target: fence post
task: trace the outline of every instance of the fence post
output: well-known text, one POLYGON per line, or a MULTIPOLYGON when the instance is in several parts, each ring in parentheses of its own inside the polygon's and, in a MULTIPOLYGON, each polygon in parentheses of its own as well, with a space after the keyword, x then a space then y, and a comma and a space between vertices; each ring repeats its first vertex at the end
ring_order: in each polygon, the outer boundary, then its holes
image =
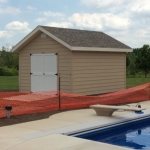
POLYGON ((61 101, 60 97, 61 99, 60 94, 60 76, 59 79, 59 89, 58 96, 59 106, 59 110, 61 110, 61 101))
POLYGON ((150 83, 149 81, 149 85, 148 90, 149 88, 148 92, 148 96, 149 98, 148 99, 150 100, 150 83))

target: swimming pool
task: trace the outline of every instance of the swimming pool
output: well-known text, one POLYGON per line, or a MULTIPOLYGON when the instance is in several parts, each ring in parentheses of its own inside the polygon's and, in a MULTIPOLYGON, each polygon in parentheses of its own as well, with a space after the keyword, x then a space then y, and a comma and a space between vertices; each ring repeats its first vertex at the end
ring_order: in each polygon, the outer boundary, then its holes
POLYGON ((99 129, 95 129, 88 131, 80 133, 77 133, 71 136, 73 136, 91 140, 102 142, 115 145, 126 147, 134 149, 150 150, 150 116, 149 116, 138 119, 136 119, 134 120, 125 122, 110 126, 104 127, 99 129))

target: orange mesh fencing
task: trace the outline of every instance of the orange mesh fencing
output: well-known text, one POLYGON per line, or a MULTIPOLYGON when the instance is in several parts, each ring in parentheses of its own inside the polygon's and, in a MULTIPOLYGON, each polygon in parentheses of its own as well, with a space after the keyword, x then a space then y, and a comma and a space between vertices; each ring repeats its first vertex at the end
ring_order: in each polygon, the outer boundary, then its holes
POLYGON ((0 118, 5 117, 6 117, 6 113, 5 106, 11 105, 12 106, 11 115, 18 115, 35 113, 40 112, 45 112, 55 110, 59 110, 59 93, 60 95, 60 102, 61 110, 67 109, 84 108, 94 104, 106 104, 112 105, 119 104, 134 103, 143 101, 150 100, 150 83, 149 83, 142 85, 124 90, 112 93, 95 96, 87 96, 76 94, 72 94, 61 92, 56 91, 44 92, 27 93, 21 92, 0 92, 0 118))

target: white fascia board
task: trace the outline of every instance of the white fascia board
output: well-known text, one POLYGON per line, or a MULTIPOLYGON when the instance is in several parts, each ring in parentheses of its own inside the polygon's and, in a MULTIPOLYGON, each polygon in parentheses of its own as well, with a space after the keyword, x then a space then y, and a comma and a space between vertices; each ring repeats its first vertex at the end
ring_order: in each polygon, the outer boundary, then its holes
POLYGON ((129 49, 117 48, 104 48, 90 47, 72 47, 72 49, 70 50, 75 51, 97 51, 101 52, 99 51, 104 52, 133 52, 133 49, 129 49))
POLYGON ((40 26, 37 27, 24 38, 16 45, 13 47, 11 51, 13 52, 18 51, 18 48, 22 45, 30 38, 40 30, 40 26))

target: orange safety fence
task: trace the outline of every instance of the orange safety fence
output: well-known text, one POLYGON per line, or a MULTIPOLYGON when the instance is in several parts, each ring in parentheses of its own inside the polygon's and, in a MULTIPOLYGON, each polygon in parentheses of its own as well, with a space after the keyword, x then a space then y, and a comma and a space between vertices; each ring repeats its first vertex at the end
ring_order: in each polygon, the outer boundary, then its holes
POLYGON ((61 92, 56 91, 42 92, 29 93, 21 92, 0 92, 0 118, 5 117, 6 117, 6 113, 5 106, 11 105, 12 106, 11 115, 18 115, 36 113, 41 112, 45 112, 55 110, 59 110, 59 93, 60 95, 60 104, 61 110, 67 109, 84 108, 94 104, 102 104, 111 105, 120 104, 133 103, 150 100, 150 83, 149 83, 142 85, 112 93, 95 96, 87 96, 76 94, 72 94, 61 92))

